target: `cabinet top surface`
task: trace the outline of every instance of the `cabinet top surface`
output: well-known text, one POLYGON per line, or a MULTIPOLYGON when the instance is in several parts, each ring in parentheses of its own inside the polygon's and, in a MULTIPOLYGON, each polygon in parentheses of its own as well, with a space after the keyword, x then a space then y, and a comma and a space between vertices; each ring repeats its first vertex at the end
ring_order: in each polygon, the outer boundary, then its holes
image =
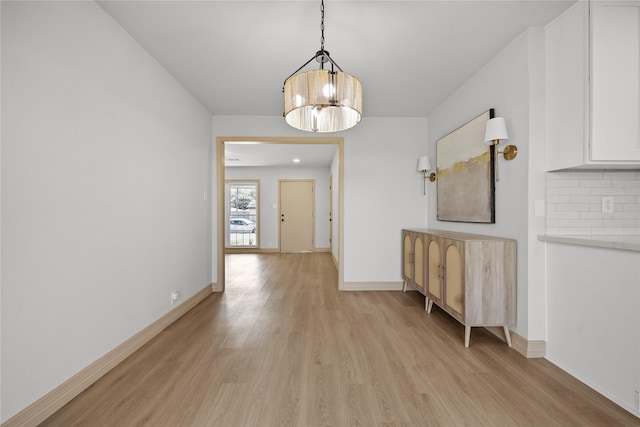
POLYGON ((471 241, 505 241, 514 242, 517 240, 514 239, 492 236, 475 234, 458 232, 445 230, 429 229, 403 229, 403 231, 422 233, 423 234, 428 234, 440 237, 460 240, 471 241))
POLYGON ((551 235, 543 235, 538 236, 538 240, 547 242, 568 244, 582 246, 587 246, 640 252, 640 235, 612 236, 608 236, 604 235, 600 236, 573 236, 551 235))

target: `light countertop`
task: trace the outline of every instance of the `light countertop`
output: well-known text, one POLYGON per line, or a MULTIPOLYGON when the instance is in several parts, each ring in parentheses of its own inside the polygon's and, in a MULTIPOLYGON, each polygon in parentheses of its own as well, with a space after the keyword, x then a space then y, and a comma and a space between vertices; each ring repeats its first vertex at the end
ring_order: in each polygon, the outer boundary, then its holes
POLYGON ((537 240, 548 242, 560 243, 596 247, 634 251, 640 252, 640 235, 625 235, 623 236, 613 235, 591 236, 567 235, 540 235, 537 240))

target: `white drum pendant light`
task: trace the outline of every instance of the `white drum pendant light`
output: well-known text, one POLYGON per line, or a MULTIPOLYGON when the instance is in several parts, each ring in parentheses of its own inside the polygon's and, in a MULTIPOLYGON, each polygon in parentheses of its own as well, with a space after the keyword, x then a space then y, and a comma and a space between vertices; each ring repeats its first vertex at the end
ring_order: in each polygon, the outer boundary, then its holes
POLYGON ((324 0, 321 1, 321 46, 319 51, 310 59, 285 80, 283 89, 284 95, 284 113, 285 121, 291 126, 301 130, 315 132, 335 132, 351 128, 359 122, 362 116, 362 86, 357 78, 343 71, 330 56, 329 52, 324 49, 324 0), (320 69, 296 74, 315 59, 320 65, 320 69), (325 63, 330 63, 330 70, 324 68, 325 63))

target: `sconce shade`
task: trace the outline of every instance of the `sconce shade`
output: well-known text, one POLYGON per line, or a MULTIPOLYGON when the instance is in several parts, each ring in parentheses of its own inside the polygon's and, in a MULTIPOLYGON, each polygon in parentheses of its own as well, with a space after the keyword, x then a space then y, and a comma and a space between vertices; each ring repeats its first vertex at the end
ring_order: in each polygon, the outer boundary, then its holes
POLYGON ((362 87, 360 81, 353 76, 344 72, 321 69, 297 74, 287 79, 284 85, 284 113, 286 123, 295 128, 302 130, 316 132, 333 132, 348 129, 356 125, 362 117, 362 87))
POLYGON ((418 166, 418 170, 419 172, 423 172, 431 170, 431 165, 430 160, 428 156, 421 156, 419 159, 418 166))
POLYGON ((489 145, 493 145, 493 141, 498 140, 508 140, 508 135, 504 118, 500 117, 496 117, 491 119, 487 121, 485 132, 485 143, 489 145))

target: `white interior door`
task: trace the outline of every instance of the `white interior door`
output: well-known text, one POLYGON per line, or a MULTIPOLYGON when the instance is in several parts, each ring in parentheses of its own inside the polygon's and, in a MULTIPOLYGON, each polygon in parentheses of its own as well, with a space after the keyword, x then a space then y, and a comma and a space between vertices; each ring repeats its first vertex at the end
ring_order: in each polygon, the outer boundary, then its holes
POLYGON ((280 212, 280 252, 313 252, 314 242, 314 180, 282 180, 279 182, 280 212))

